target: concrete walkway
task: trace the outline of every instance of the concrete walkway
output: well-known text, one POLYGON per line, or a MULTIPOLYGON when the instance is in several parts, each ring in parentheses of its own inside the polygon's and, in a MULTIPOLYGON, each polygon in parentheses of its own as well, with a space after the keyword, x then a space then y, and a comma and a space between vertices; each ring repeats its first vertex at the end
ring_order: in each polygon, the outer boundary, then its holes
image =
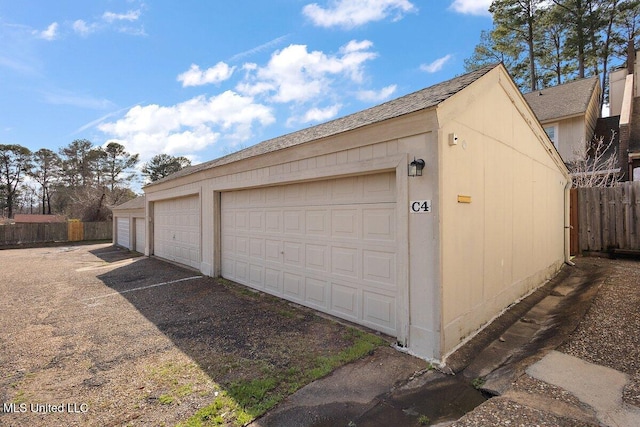
POLYGON ((586 362, 581 359, 556 351, 551 351, 538 362, 528 368, 525 373, 535 378, 564 389, 595 410, 597 419, 604 425, 611 426, 640 426, 640 408, 624 403, 622 398, 624 388, 629 382, 629 376, 613 369, 586 362))
POLYGON ((448 359, 444 373, 427 367, 423 361, 389 348, 380 349, 372 356, 338 369, 332 374, 301 389, 268 414, 252 423, 253 427, 284 426, 411 426, 428 425, 462 427, 507 426, 522 425, 582 427, 587 426, 640 427, 640 285, 640 262, 584 258, 577 260, 576 267, 565 267, 558 276, 501 317, 448 359))

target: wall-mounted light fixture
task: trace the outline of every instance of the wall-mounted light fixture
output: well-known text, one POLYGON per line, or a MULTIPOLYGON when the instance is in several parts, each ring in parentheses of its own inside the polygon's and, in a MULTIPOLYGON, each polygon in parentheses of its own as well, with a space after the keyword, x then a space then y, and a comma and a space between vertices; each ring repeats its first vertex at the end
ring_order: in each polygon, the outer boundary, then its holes
POLYGON ((408 165, 408 176, 414 177, 417 176, 422 176, 422 172, 425 165, 425 161, 422 159, 418 159, 416 160, 414 156, 414 160, 408 165))

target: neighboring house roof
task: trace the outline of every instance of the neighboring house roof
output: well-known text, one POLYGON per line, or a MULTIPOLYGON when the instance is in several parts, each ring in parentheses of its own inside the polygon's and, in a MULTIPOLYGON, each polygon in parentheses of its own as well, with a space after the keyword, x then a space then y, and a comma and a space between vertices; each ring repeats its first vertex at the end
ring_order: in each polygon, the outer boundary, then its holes
POLYGON ((123 210, 144 209, 145 207, 145 196, 143 195, 144 196, 139 196, 120 205, 114 207, 112 210, 123 210))
POLYGON ((530 92, 523 96, 528 103, 540 122, 546 122, 560 119, 567 118, 586 113, 591 99, 596 88, 599 83, 598 76, 577 80, 557 86, 530 92))
POLYGON ((67 221, 67 217, 60 215, 52 215, 30 214, 15 214, 14 219, 15 223, 63 223, 67 221))
POLYGON ((232 154, 207 162, 185 168, 167 177, 149 184, 147 187, 205 170, 260 155, 294 146, 353 130, 369 125, 436 106, 465 88, 501 64, 493 64, 452 79, 353 114, 282 136, 265 141, 232 154))

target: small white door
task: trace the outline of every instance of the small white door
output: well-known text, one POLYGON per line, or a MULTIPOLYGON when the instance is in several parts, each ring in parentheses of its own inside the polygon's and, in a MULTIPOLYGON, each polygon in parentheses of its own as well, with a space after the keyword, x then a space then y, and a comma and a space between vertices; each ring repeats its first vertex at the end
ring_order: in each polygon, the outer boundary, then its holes
POLYGON ((125 218, 117 218, 117 241, 116 243, 120 246, 130 249, 130 236, 129 217, 125 218))
POLYGON ((172 261, 199 269, 201 260, 200 246, 201 242, 200 221, 200 204, 198 195, 154 202, 154 255, 172 261))
POLYGON ((137 252, 144 253, 145 251, 145 243, 146 233, 145 222, 146 224, 145 218, 135 218, 135 238, 136 236, 135 244, 135 249, 137 252))

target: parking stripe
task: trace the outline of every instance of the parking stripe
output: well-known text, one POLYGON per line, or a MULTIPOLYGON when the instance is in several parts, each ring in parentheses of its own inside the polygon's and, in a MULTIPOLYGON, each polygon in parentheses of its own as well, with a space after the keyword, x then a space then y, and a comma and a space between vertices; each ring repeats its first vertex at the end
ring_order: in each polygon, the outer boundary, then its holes
POLYGON ((108 297, 112 296, 119 295, 131 292, 143 290, 156 287, 177 283, 191 280, 203 278, 205 276, 193 276, 191 277, 184 278, 171 281, 159 283, 141 287, 126 290, 119 292, 115 292, 99 296, 88 298, 83 299, 80 301, 89 301, 108 297))

